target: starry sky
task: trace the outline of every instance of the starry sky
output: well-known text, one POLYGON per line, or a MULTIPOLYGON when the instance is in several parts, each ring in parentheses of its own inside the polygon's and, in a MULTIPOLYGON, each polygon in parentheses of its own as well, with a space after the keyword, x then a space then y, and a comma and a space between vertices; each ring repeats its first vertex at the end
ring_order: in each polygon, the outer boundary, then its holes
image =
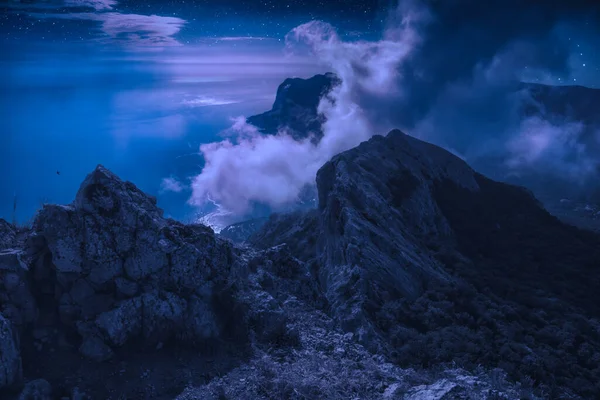
POLYGON ((367 34, 381 28, 389 2, 352 0, 346 1, 277 1, 273 0, 244 2, 231 0, 221 1, 184 0, 172 1, 151 0, 147 1, 131 0, 89 0, 21 1, 8 0, 3 2, 4 10, 1 26, 5 39, 17 41, 27 40, 59 43, 99 39, 106 35, 114 42, 136 42, 141 45, 146 39, 160 45, 192 45, 209 43, 220 40, 233 40, 238 37, 280 41, 294 27, 307 21, 316 19, 333 21, 340 28, 357 35, 367 34), (145 30, 145 35, 137 35, 145 30))
MULTIPOLYGON (((296 27, 310 21, 323 21, 335 28, 341 40, 348 43, 375 42, 388 32, 398 2, 390 0, 266 0, 262 1, 208 0, 0 0, 0 107, 2 130, 0 141, 0 170, 9 171, 0 175, 0 217, 12 219, 14 197, 18 199, 17 220, 27 221, 42 202, 70 203, 83 177, 100 162, 157 197, 167 214, 184 220, 193 210, 187 203, 185 190, 163 190, 165 176, 175 182, 200 171, 204 161, 198 157, 198 145, 217 140, 234 118, 259 113, 270 108, 278 85, 289 76, 308 77, 331 70, 331 66, 312 53, 288 53, 285 36, 296 27)), ((387 110, 392 120, 398 109, 407 110, 403 126, 415 126, 446 93, 449 86, 473 80, 483 65, 497 77, 556 85, 581 85, 600 89, 600 4, 596 1, 573 0, 566 2, 535 1, 413 0, 406 3, 425 5, 430 22, 420 33, 421 43, 402 67, 404 100, 393 99, 387 104, 372 102, 381 110, 387 110)))

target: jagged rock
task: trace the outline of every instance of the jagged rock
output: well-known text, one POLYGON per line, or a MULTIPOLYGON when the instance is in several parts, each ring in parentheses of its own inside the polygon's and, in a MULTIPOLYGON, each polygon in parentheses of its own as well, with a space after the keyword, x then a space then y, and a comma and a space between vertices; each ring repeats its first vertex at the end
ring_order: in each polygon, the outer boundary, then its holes
POLYGON ((10 321, 8 320, 0 313, 0 390, 11 386, 19 382, 22 376, 22 372, 21 357, 19 347, 18 337, 12 328, 10 321))
POLYGON ((259 341, 270 342, 275 341, 286 335, 287 331, 287 316, 273 297, 264 291, 249 292, 250 297, 246 303, 249 309, 247 313, 247 322, 249 326, 257 335, 259 341))
POLYGON ((248 240, 250 244, 259 249, 268 249, 285 243, 291 254, 303 261, 309 262, 315 259, 317 253, 316 246, 320 228, 319 223, 319 214, 317 210, 310 210, 306 211, 298 211, 287 214, 273 214, 260 230, 253 234, 248 240))
MULTIPOLYGON (((360 342, 376 353, 386 354, 403 365, 434 365, 445 362, 485 363, 489 354, 496 354, 513 379, 524 379, 543 370, 546 385, 555 385, 558 379, 567 397, 588 396, 599 389, 594 380, 585 378, 575 385, 566 373, 556 374, 542 360, 569 358, 575 365, 570 373, 596 374, 590 364, 581 364, 579 356, 548 345, 548 340, 557 342, 574 335, 574 329, 557 327, 569 319, 595 348, 600 348, 600 335, 594 317, 600 316, 599 286, 600 237, 563 224, 544 210, 532 194, 523 188, 490 180, 472 170, 463 160, 440 148, 393 130, 385 137, 377 136, 355 148, 334 157, 318 171, 319 208, 313 216, 309 213, 274 217, 249 240, 259 246, 270 246, 285 242, 292 254, 302 260, 317 260, 309 269, 317 276, 331 313, 344 329, 353 333, 360 342), (550 313, 540 318, 540 306, 550 313), (515 336, 515 329, 530 336, 515 336), (540 334, 531 326, 544 327, 540 334), (524 356, 529 362, 516 365, 524 356)), ((267 288, 271 285, 268 279, 262 284, 267 288)))
POLYGON ((52 400, 52 388, 49 382, 43 379, 37 379, 27 383, 19 396, 19 400, 52 400))
MULTIPOLYGON (((0 388, 19 380, 20 358, 17 338, 8 317, 24 326, 33 321, 31 348, 48 357, 58 338, 69 337, 87 359, 101 361, 144 348, 164 354, 161 346, 177 342, 211 345, 232 338, 247 345, 253 337, 254 358, 221 379, 215 379, 207 386, 230 398, 278 398, 296 396, 315 398, 400 398, 410 395, 483 399, 493 385, 463 376, 463 372, 408 379, 411 373, 388 361, 442 367, 458 358, 467 366, 483 362, 508 368, 519 362, 517 374, 526 369, 545 382, 556 380, 566 387, 565 379, 582 372, 571 388, 589 397, 598 386, 592 380, 596 364, 579 360, 598 360, 598 325, 586 315, 600 316, 598 297, 600 245, 599 237, 567 228, 543 210, 527 190, 484 179, 451 153, 393 130, 387 137, 377 137, 333 158, 318 172, 319 209, 271 217, 245 246, 235 246, 203 225, 186 225, 164 218, 154 199, 100 166, 83 183, 73 204, 65 206, 46 206, 39 213, 23 249, 0 251, 0 301, 7 318, 0 317, 1 362, 0 388), (562 375, 556 363, 564 357, 573 368, 562 375), (520 303, 513 299, 521 293, 533 293, 520 303), (554 321, 544 313, 561 316, 554 321)), ((147 398, 155 394, 153 385, 142 385, 147 398)), ((189 398, 203 398, 192 390, 189 398)), ((132 368, 119 369, 125 376, 132 368)))
POLYGON ((0 218, 0 251, 15 246, 17 239, 17 231, 15 227, 4 219, 0 218))
POLYGON ((186 314, 183 319, 184 328, 178 333, 178 337, 182 340, 193 343, 204 340, 217 337, 221 330, 217 322, 218 318, 216 311, 209 302, 198 297, 193 297, 188 300, 188 305, 186 314))
MULTIPOLYGON (((63 342, 77 345, 82 356, 90 360, 100 362, 112 359, 116 348, 135 343, 135 349, 155 349, 173 340, 196 345, 213 344, 224 338, 232 339, 239 343, 247 343, 252 330, 258 342, 279 342, 290 335, 287 325, 287 317, 280 307, 280 302, 258 284, 247 285, 248 262, 242 251, 229 242, 216 236, 212 229, 201 225, 187 225, 163 218, 154 198, 146 195, 129 182, 124 182, 100 165, 83 182, 72 205, 47 205, 38 213, 23 250, 6 250, 0 253, 0 296, 4 310, 10 313, 10 317, 21 324, 34 323, 32 348, 43 354, 63 342), (36 332, 51 332, 40 337, 36 332)), ((295 270, 293 277, 299 280, 293 284, 307 284, 307 275, 295 270)))
POLYGON ((129 182, 124 182, 100 165, 84 180, 72 206, 47 205, 37 214, 27 251, 34 267, 34 280, 39 288, 46 288, 47 300, 56 302, 60 321, 68 327, 80 327, 79 322, 94 322, 95 329, 78 329, 84 340, 81 350, 87 357, 104 359, 109 352, 97 341, 103 337, 107 346, 121 346, 134 338, 141 338, 141 344, 151 346, 177 336, 194 342, 217 337, 220 332, 218 316, 212 305, 213 290, 226 284, 235 255, 231 244, 216 237, 212 229, 197 225, 186 225, 163 218, 154 198, 146 195, 129 182), (203 311, 201 316, 189 314, 203 311))
POLYGON ((79 348, 79 352, 85 357, 91 360, 98 362, 102 362, 111 359, 113 356, 113 352, 111 348, 105 344, 103 340, 96 336, 88 336, 83 339, 83 342, 79 348))
POLYGON ((286 301, 291 297, 295 297, 303 300, 317 308, 321 308, 325 306, 325 300, 322 295, 317 279, 310 270, 309 264, 294 257, 291 253, 287 245, 283 244, 258 253, 253 258, 249 260, 249 266, 251 270, 257 271, 257 278, 262 288, 268 292, 282 303, 286 301))
POLYGON ((18 326, 22 326, 33 322, 37 315, 37 309, 35 300, 32 294, 28 277, 28 268, 23 259, 25 256, 21 250, 8 249, 0 251, 0 310, 4 315, 8 319, 18 326))
POLYGON ((479 189, 473 171, 466 163, 442 149, 410 137, 399 131, 393 131, 386 136, 377 136, 353 149, 336 156, 319 170, 317 178, 321 224, 320 250, 321 264, 320 277, 330 303, 346 328, 371 337, 373 330, 365 315, 366 309, 392 298, 417 298, 424 290, 426 284, 451 280, 450 276, 427 248, 427 242, 451 243, 451 230, 432 195, 434 181, 449 180, 466 189, 475 192, 479 189))
POLYGON ((247 118, 248 123, 257 126, 263 134, 276 134, 279 130, 284 129, 293 137, 298 140, 307 138, 311 133, 317 142, 323 135, 321 127, 325 120, 323 116, 318 114, 318 107, 321 97, 329 92, 336 85, 340 83, 339 78, 334 74, 329 73, 322 75, 316 75, 308 79, 293 78, 287 79, 280 85, 277 91, 276 99, 271 110, 259 115, 247 118))

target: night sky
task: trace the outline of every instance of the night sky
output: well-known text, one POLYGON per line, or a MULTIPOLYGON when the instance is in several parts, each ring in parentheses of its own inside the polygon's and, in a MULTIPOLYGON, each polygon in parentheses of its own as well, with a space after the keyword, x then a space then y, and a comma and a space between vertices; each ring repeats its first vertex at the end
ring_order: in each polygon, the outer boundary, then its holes
MULTIPOLYGON (((27 221, 43 201, 70 203, 83 177, 99 162, 156 196, 168 214, 185 220, 196 209, 185 202, 191 196, 185 182, 201 172, 204 161, 198 151, 200 144, 221 140, 220 132, 232 125, 232 118, 251 115, 270 109, 278 85, 288 76, 308 77, 340 67, 327 54, 289 50, 288 35, 294 28, 311 21, 322 21, 334 28, 354 78, 363 70, 374 71, 392 68, 399 77, 389 96, 355 84, 354 100, 371 119, 410 129, 426 126, 425 122, 440 120, 439 105, 457 103, 446 99, 458 86, 471 93, 483 93, 505 81, 526 81, 557 85, 581 85, 600 89, 600 4, 596 1, 404 1, 401 8, 393 1, 268 1, 51 0, 1 0, 0 5, 0 77, 2 129, 0 161, 0 217, 11 219, 15 195, 18 200, 17 219, 27 221), (418 38, 408 55, 390 67, 383 57, 368 59, 396 39, 394 27, 410 24, 413 18, 418 38), (364 57, 354 54, 365 49, 364 57), (356 98, 373 99, 360 103, 356 98)), ((461 143, 471 140, 471 136, 449 140, 447 135, 443 143, 464 154, 461 143)), ((455 125, 463 127, 473 121, 464 118, 455 125)))
POLYGON ((381 29, 390 2, 373 1, 254 1, 250 2, 234 1, 166 1, 102 0, 10 1, 3 3, 2 33, 11 41, 44 41, 52 43, 60 43, 104 38, 106 34, 116 42, 139 41, 133 36, 144 30, 135 28, 146 27, 148 37, 159 43, 191 45, 209 43, 219 39, 241 37, 281 41, 292 28, 307 21, 317 19, 331 22, 341 29, 347 30, 350 35, 365 35, 381 29))

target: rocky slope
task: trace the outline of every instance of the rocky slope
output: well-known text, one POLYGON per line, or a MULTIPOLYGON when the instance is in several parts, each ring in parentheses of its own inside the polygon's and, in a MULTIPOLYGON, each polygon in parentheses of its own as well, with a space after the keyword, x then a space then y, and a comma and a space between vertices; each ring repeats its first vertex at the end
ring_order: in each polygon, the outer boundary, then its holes
POLYGON ((38 214, 30 231, 20 231, 1 220, 0 280, 0 396, 15 398, 22 389, 22 398, 277 399, 286 398, 447 399, 594 398, 600 391, 599 259, 600 236, 564 225, 545 211, 527 190, 487 179, 447 151, 394 130, 385 137, 379 136, 333 158, 317 172, 318 209, 273 216, 243 245, 236 245, 201 225, 186 225, 164 218, 154 199, 100 166, 85 179, 72 205, 46 205, 38 214))
MULTIPOLYGON (((317 216, 305 215, 274 219, 249 240, 257 245, 265 242, 265 237, 277 238, 305 257, 311 253, 316 262, 315 270, 333 316, 344 330, 353 332, 361 343, 372 350, 388 355, 402 365, 431 366, 446 362, 459 362, 462 366, 499 365, 515 379, 522 381, 531 379, 540 387, 574 396, 588 397, 600 392, 597 381, 600 371, 589 359, 600 359, 598 292, 600 285, 600 237, 563 224, 544 210, 533 196, 522 188, 492 181, 475 172, 461 160, 442 149, 393 130, 386 138, 379 136, 335 157, 318 171, 319 207, 317 216), (313 238, 294 234, 310 222, 320 228, 306 231, 313 238), (572 368, 559 369, 559 360, 568 360, 572 368)), ((269 240, 268 245, 278 244, 278 240, 269 240)))
POLYGON ((338 82, 338 78, 334 74, 328 73, 323 75, 316 75, 309 79, 291 78, 285 80, 278 88, 275 101, 271 110, 259 115, 248 117, 247 122, 258 127, 261 132, 267 134, 276 134, 279 130, 284 129, 296 139, 303 139, 313 134, 317 142, 323 135, 321 127, 324 121, 323 116, 318 114, 317 110, 321 97, 329 92, 338 82))

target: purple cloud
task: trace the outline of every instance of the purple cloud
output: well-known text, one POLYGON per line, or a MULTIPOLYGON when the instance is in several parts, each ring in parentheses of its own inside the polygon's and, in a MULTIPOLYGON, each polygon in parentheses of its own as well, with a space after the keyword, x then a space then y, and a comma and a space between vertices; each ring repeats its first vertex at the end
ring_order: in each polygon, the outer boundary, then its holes
POLYGON ((113 6, 117 4, 117 0, 64 0, 64 6, 69 7, 88 7, 93 8, 98 11, 109 10, 113 9, 113 6))
POLYGON ((367 92, 374 96, 387 96, 398 91, 398 71, 420 41, 416 24, 423 22, 414 16, 422 15, 413 11, 410 18, 398 18, 380 41, 343 41, 332 26, 321 21, 313 21, 295 28, 286 37, 287 51, 293 53, 299 48, 306 50, 339 76, 343 82, 321 100, 318 110, 326 117, 327 121, 323 126, 324 136, 317 145, 309 139, 296 141, 283 130, 274 136, 259 135, 255 128, 238 119, 226 134, 234 137, 221 142, 202 145, 200 151, 205 159, 205 166, 201 174, 193 178, 191 204, 201 206, 211 201, 238 215, 248 212, 252 202, 265 203, 276 209, 287 206, 297 200, 303 188, 314 183, 317 170, 334 155, 355 146, 375 134, 383 131, 371 121, 363 110, 363 97, 359 94, 367 92))
POLYGON ((12 1, 9 6, 15 9, 26 9, 28 15, 35 18, 97 21, 99 25, 100 40, 108 44, 114 44, 137 48, 177 46, 181 45, 174 37, 182 28, 186 21, 180 18, 155 15, 127 14, 111 11, 118 4, 118 0, 65 0, 48 2, 38 1, 24 3, 19 1, 12 1), (80 11, 81 8, 89 8, 95 10, 91 12, 57 12, 60 8, 72 11, 80 11))
POLYGON ((597 170, 597 160, 590 156, 586 149, 586 145, 578 141, 585 126, 580 122, 566 121, 561 124, 552 123, 536 116, 528 118, 522 121, 518 132, 507 144, 510 157, 507 161, 507 166, 517 171, 526 168, 553 168, 558 174, 574 181, 583 180, 597 170))
POLYGON ((125 46, 140 47, 155 47, 178 46, 182 44, 172 37, 178 33, 186 21, 176 17, 166 17, 155 15, 126 14, 111 12, 102 12, 100 13, 73 13, 63 14, 33 13, 29 15, 37 18, 83 20, 96 21, 100 23, 99 31, 104 35, 99 38, 109 44, 120 44, 125 46))

